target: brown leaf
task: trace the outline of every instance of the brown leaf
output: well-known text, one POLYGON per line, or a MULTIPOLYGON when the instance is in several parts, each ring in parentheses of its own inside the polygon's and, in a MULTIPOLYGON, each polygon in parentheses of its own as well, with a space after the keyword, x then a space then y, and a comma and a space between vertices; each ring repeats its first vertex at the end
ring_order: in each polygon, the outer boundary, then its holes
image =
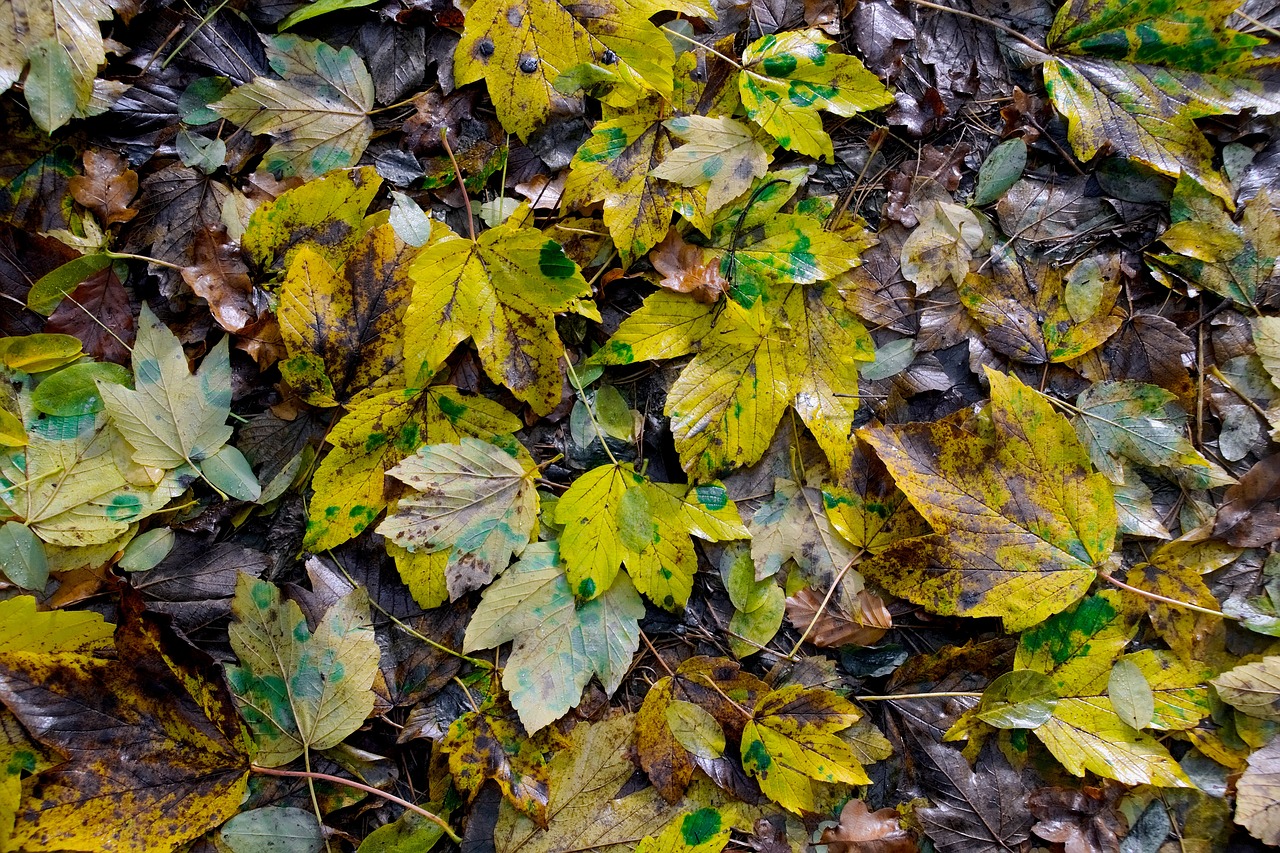
POLYGON ((1224 502, 1218 509, 1213 532, 1213 536, 1238 547, 1262 547, 1280 538, 1280 510, 1275 503, 1280 497, 1280 454, 1275 454, 1258 462, 1234 485, 1227 490, 1224 502))
POLYGON ((916 811, 928 835, 941 853, 994 853, 1018 848, 1028 837, 1028 826, 1031 820, 1024 807, 1025 788, 1018 774, 998 752, 990 751, 983 754, 973 771, 960 752, 945 745, 922 740, 923 753, 917 753, 929 796, 936 805, 916 811))
POLYGON ((655 269, 665 277, 657 283, 663 288, 679 293, 690 294, 701 303, 712 304, 728 289, 729 283, 721 274, 718 259, 703 248, 686 243, 677 231, 672 230, 664 240, 650 252, 649 258, 655 269))
POLYGON ((252 301, 252 283, 238 246, 229 240, 225 227, 220 224, 213 227, 205 227, 194 233, 192 250, 195 263, 182 269, 182 276, 192 291, 208 302, 211 313, 218 324, 227 332, 240 333, 257 320, 258 312, 252 301))
POLYGON ((881 597, 864 590, 851 597, 842 581, 841 588, 823 608, 823 595, 808 587, 786 600, 787 615, 794 627, 802 632, 814 621, 814 626, 807 639, 820 647, 851 645, 869 646, 879 641, 892 626, 892 618, 881 597))
POLYGON ((42 317, 26 308, 27 295, 32 285, 43 276, 77 257, 78 252, 53 238, 35 235, 6 223, 0 223, 0 333, 10 337, 39 332, 44 321, 42 317))
POLYGON ((45 332, 72 335, 80 340, 86 352, 104 360, 127 365, 130 358, 130 347, 134 341, 136 326, 128 295, 112 267, 108 266, 85 280, 62 301, 43 327, 45 332))
POLYGON ((1175 323, 1159 315, 1140 313, 1133 316, 1123 324, 1119 332, 1104 345, 1101 355, 1111 368, 1111 378, 1119 380, 1134 380, 1156 384, 1178 395, 1186 401, 1194 389, 1187 367, 1183 366, 1182 357, 1195 351, 1193 342, 1175 323))
POLYGON ((864 801, 853 798, 842 808, 839 827, 826 829, 822 832, 821 843, 828 845, 829 853, 915 853, 919 848, 910 835, 899 826, 899 812, 889 807, 870 813, 864 801))
POLYGON ((124 158, 115 152, 96 149, 89 149, 84 152, 83 159, 85 174, 70 179, 70 191, 75 200, 95 214, 103 225, 131 221, 139 211, 128 206, 138 191, 138 174, 128 167, 124 158))
POLYGON ((1125 822, 1115 810, 1116 802, 1125 789, 1118 785, 1110 785, 1103 789, 1089 787, 1079 790, 1063 788, 1043 788, 1031 794, 1027 802, 1029 810, 1040 821, 1031 828, 1034 833, 1045 840, 1063 844, 1065 853, 1119 853, 1120 844, 1116 833, 1125 831, 1125 822))

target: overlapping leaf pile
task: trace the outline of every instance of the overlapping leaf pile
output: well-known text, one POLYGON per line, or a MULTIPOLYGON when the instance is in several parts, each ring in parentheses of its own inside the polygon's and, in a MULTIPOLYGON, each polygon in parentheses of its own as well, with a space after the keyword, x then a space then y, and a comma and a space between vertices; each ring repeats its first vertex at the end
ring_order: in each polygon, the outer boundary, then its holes
POLYGON ((601 0, 274 0, 270 3, 15 2, 0 7, 0 117, 0 734, 0 851, 337 850, 642 851, 939 851, 1223 849, 1246 838, 1280 841, 1280 132, 1279 19, 1266 3, 1082 0, 1061 6, 896 0, 601 0))

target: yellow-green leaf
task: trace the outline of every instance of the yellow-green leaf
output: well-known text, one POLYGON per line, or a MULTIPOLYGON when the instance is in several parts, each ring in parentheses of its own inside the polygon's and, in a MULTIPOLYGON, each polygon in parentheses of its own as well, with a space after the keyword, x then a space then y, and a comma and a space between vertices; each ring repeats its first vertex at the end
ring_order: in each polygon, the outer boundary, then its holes
POLYGON ((669 824, 659 835, 645 837, 636 848, 636 853, 719 853, 729 841, 731 827, 727 825, 719 811, 711 808, 705 808, 685 815, 669 824))
POLYGON ((36 123, 47 133, 51 133, 73 116, 87 115, 94 91, 94 81, 99 67, 106 62, 106 51, 99 23, 113 19, 112 6, 104 0, 89 0, 66 4, 41 3, 34 0, 13 0, 0 6, 0 92, 7 91, 21 76, 25 65, 32 60, 25 84, 26 97, 36 123), (35 92, 61 93, 66 102, 64 109, 52 112, 38 108, 40 102, 31 95, 35 92))
POLYGON ((706 186, 707 213, 712 214, 751 188, 753 180, 766 174, 771 159, 770 152, 747 126, 731 118, 695 115, 667 119, 663 125, 684 143, 666 156, 652 173, 656 177, 691 188, 706 186))
POLYGON ((1216 677, 1212 682, 1223 700, 1247 714, 1259 718, 1280 721, 1280 657, 1268 656, 1259 661, 1238 666, 1216 677))
POLYGON ((381 180, 372 166, 336 172, 289 190, 254 209, 243 237, 243 248, 261 270, 280 273, 289 268, 295 251, 305 246, 320 254, 335 268, 341 266, 354 244, 361 236, 365 213, 381 186, 381 180))

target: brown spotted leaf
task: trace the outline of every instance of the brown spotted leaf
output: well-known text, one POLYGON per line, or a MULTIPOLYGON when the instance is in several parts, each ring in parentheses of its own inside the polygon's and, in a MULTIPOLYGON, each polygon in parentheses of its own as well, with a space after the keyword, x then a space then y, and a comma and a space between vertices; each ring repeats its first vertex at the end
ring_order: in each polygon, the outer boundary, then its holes
POLYGON ((175 636, 162 618, 143 612, 139 600, 126 594, 116 639, 118 658, 108 659, 79 653, 0 652, 0 699, 37 740, 62 754, 66 760, 32 779, 28 797, 21 804, 11 841, 19 849, 34 851, 118 851, 140 853, 175 850, 237 813, 246 791, 250 748, 246 731, 210 659, 175 636))
POLYGON ((138 174, 130 168, 124 158, 115 152, 89 148, 83 153, 84 175, 70 179, 71 192, 76 201, 94 213, 102 225, 106 226, 132 220, 139 211, 128 206, 138 191, 138 174))
POLYGON ((455 785, 473 801, 486 780, 495 780, 510 803, 541 826, 546 827, 546 810, 549 793, 549 775, 544 757, 550 745, 545 737, 536 740, 528 737, 508 702, 504 699, 487 703, 478 710, 466 713, 453 722, 440 746, 449 753, 449 768, 455 785))

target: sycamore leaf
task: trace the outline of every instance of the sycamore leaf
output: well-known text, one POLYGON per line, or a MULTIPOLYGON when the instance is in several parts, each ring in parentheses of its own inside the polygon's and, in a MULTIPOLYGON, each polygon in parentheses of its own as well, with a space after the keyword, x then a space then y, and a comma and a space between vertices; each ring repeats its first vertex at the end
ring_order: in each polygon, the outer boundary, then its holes
POLYGON ((743 766, 759 783, 763 792, 776 803, 793 812, 814 812, 816 803, 812 780, 853 784, 870 784, 870 780, 852 749, 836 733, 856 723, 862 715, 855 706, 831 691, 791 684, 761 697, 744 729, 741 747, 743 766))
POLYGON ((45 3, 34 0, 12 0, 0 6, 0 92, 6 91, 17 82, 30 59, 30 65, 24 85, 24 91, 34 122, 47 133, 51 133, 74 116, 86 116, 94 93, 94 82, 98 69, 107 59, 99 22, 112 20, 112 6, 104 0, 87 0, 70 3, 45 3))
MULTIPOLYGON (((386 473, 425 444, 456 444, 466 437, 485 439, 517 431, 521 422, 497 403, 480 396, 464 394, 452 386, 434 385, 422 390, 406 389, 388 391, 355 403, 329 433, 326 440, 333 446, 311 477, 314 493, 309 505, 309 517, 304 547, 313 552, 328 550, 356 536, 370 526, 387 505, 386 473)), ((429 597, 414 583, 405 579, 414 595, 425 608, 429 597)))
POLYGON ((720 853, 730 839, 730 827, 725 824, 720 812, 711 808, 704 808, 685 815, 669 824, 659 835, 645 837, 636 847, 636 853, 720 853))
POLYGON ((74 653, 87 655, 106 652, 112 648, 113 625, 106 623, 101 615, 90 611, 37 610, 36 599, 32 596, 18 596, 0 603, 0 655, 16 652, 35 654, 74 653))
POLYGON ((519 560, 485 591, 465 634, 464 651, 495 647, 514 639, 514 645, 503 671, 503 685, 527 732, 536 732, 563 716, 581 700, 583 689, 595 674, 608 694, 612 694, 620 684, 639 645, 639 622, 645 606, 626 575, 618 576, 610 588, 593 600, 579 604, 575 599, 558 557, 557 545, 553 542, 530 545, 519 560))
POLYGON ((730 740, 740 738, 745 721, 740 707, 751 707, 770 689, 763 681, 741 670, 738 663, 729 659, 696 656, 681 662, 673 675, 659 679, 647 692, 636 718, 636 744, 641 765, 660 794, 669 802, 677 802, 693 779, 695 767, 700 767, 714 779, 732 779, 736 766, 725 756, 711 758, 691 752, 678 738, 671 724, 670 710, 676 702, 689 704, 708 713, 721 729, 723 736, 730 740))
POLYGON ((834 161, 831 139, 823 129, 819 111, 824 110, 845 117, 892 104, 892 96, 879 80, 855 57, 835 52, 836 43, 815 29, 767 35, 749 45, 742 55, 743 70, 739 73, 739 92, 748 116, 773 136, 783 148, 808 156, 834 161))
MULTIPOLYGON (((789 480, 775 479, 773 497, 757 509, 748 526, 751 537, 751 550, 757 581, 777 574, 788 560, 795 560, 806 582, 827 589, 838 572, 855 559, 858 550, 838 534, 825 509, 825 496, 816 483, 801 486, 789 480)), ((853 572, 859 583, 850 593, 856 595, 861 588, 860 576, 853 572)))
POLYGON ((899 543, 860 567, 892 592, 945 614, 1002 616, 1009 631, 1026 628, 1067 607, 1086 591, 1096 574, 1096 567, 1110 557, 1116 535, 1116 516, 1110 487, 1105 478, 1090 471, 1088 457, 1069 424, 1042 396, 1013 377, 987 370, 992 392, 990 415, 995 434, 990 439, 975 435, 949 421, 862 430, 859 435, 872 445, 921 515, 932 525, 936 535, 899 543))
POLYGON ((1238 224, 1225 209, 1223 202, 1185 173, 1176 184, 1170 207, 1171 226, 1159 238, 1173 253, 1153 254, 1153 258, 1193 286, 1206 288, 1241 305, 1256 308, 1255 303, 1274 297, 1276 289, 1273 279, 1280 253, 1280 216, 1273 205, 1271 193, 1265 188, 1241 207, 1238 224))
POLYGON ((528 737, 521 728, 509 703, 504 699, 488 702, 478 710, 465 713, 452 723, 439 746, 449 753, 449 769, 456 787, 473 802, 485 780, 494 780, 500 786, 507 801, 540 825, 545 826, 549 789, 549 777, 544 756, 550 745, 528 737))
POLYGON ((1268 656, 1259 661, 1236 667, 1216 677, 1212 682, 1222 700, 1251 716, 1271 720, 1280 720, 1280 657, 1268 656))
POLYGON ((1103 381, 1094 384, 1080 394, 1076 401, 1077 415, 1074 421, 1075 430, 1095 467, 1113 483, 1120 484, 1125 480, 1124 459, 1169 475, 1191 488, 1204 488, 1228 484, 1234 481, 1224 471, 1197 451, 1186 434, 1187 415, 1177 404, 1175 395, 1157 386, 1130 381, 1114 382, 1103 381))
POLYGON ((83 155, 85 174, 71 179, 69 188, 75 200, 94 213, 102 225, 108 226, 116 223, 127 222, 134 218, 138 211, 128 206, 138 189, 138 174, 129 168, 126 159, 114 152, 88 148, 83 155))
POLYGON ((915 284, 917 294, 926 293, 944 284, 949 280, 958 285, 964 281, 969 272, 969 263, 974 253, 981 245, 984 238, 982 228, 975 214, 965 207, 948 202, 929 200, 922 203, 918 216, 919 222, 903 243, 900 253, 901 275, 915 284))
MULTIPOLYGON (((712 75, 693 53, 685 53, 675 65, 674 88, 669 99, 650 95, 625 109, 606 109, 602 120, 593 125, 592 134, 575 153, 562 198, 564 207, 603 201, 603 219, 624 261, 628 265, 667 236, 673 211, 679 210, 705 231, 706 217, 714 207, 696 182, 691 185, 660 174, 662 164, 672 161, 673 134, 677 134, 670 122, 729 120, 707 117, 713 114, 731 114, 736 106, 736 94, 723 75, 712 75)), ((751 184, 750 177, 740 191, 751 184)))
POLYGON ((685 143, 665 157, 652 175, 691 188, 707 185, 707 212, 712 214, 749 189, 753 181, 767 173, 771 155, 747 126, 731 118, 700 115, 689 115, 666 120, 664 126, 685 143))
POLYGON ((467 11, 465 30, 454 54, 454 78, 458 86, 484 79, 503 127, 524 141, 549 117, 556 102, 562 100, 554 85, 557 78, 579 65, 593 65, 608 69, 621 88, 638 94, 647 89, 669 98, 673 91, 672 70, 676 55, 670 41, 648 20, 660 11, 669 10, 697 17, 715 17, 699 3, 682 0, 615 0, 589 5, 523 0, 480 0, 467 11))
MULTIPOLYGON (((246 793, 251 743, 211 660, 170 631, 162 619, 143 611, 139 599, 126 594, 115 641, 118 658, 94 657, 84 652, 101 647, 97 629, 54 618, 53 626, 63 641, 0 647, 0 700, 35 739, 66 759, 27 781, 10 843, 17 849, 36 851, 99 851, 105 849, 134 853, 177 850, 236 813, 246 793)), ((37 617, 46 622, 55 614, 37 617)))
POLYGON ((1023 633, 1015 658, 1015 669, 1028 669, 1049 676, 1059 697, 1050 719, 1033 730, 1037 736, 1069 772, 1082 777, 1087 770, 1129 785, 1148 784, 1167 787, 1190 787, 1187 776, 1158 741, 1120 720, 1108 692, 1113 666, 1119 659, 1129 662, 1147 682, 1153 693, 1152 728, 1171 730, 1192 728, 1209 710, 1208 696, 1197 675, 1180 665, 1170 653, 1146 651, 1120 658, 1125 647, 1136 632, 1136 621, 1121 608, 1119 594, 1108 591, 1087 599, 1023 633))
POLYGON ((1188 174, 1217 196, 1229 201, 1233 195, 1223 177, 1212 168, 1213 150, 1195 124, 1195 119, 1253 108, 1264 115, 1280 111, 1280 90, 1274 84, 1275 65, 1253 56, 1265 40, 1226 28, 1225 21, 1238 5, 1234 0, 1215 0, 1191 8, 1152 0, 1120 3, 1115 0, 1073 0, 1059 8, 1046 42, 1052 55, 1044 65, 1045 85, 1055 105, 1069 122, 1068 137, 1078 157, 1087 161, 1103 150, 1114 151, 1169 175, 1188 174))
POLYGON ((560 244, 533 228, 519 224, 526 218, 518 213, 499 226, 486 231, 473 241, 448 231, 419 253, 409 272, 415 286, 405 320, 406 375, 414 377, 440 368, 459 343, 473 339, 486 374, 496 383, 503 385, 540 415, 550 412, 561 401, 563 345, 555 328, 554 314, 575 308, 592 293, 577 264, 566 256, 560 244))
POLYGON ((417 378, 401 376, 403 357, 402 321, 413 289, 407 268, 419 251, 402 242, 388 223, 367 230, 354 246, 339 270, 307 245, 299 246, 287 270, 278 311, 279 325, 290 359, 281 363, 281 374, 310 404, 328 406, 346 402, 373 389, 402 386, 417 378), (319 376, 321 388, 316 387, 309 379, 319 376))
POLYGON ((374 84, 361 58, 348 46, 335 51, 330 45, 290 35, 279 35, 266 39, 269 62, 281 80, 261 76, 236 88, 209 108, 253 134, 269 134, 277 140, 265 155, 264 167, 271 172, 312 178, 334 169, 355 166, 372 136, 373 125, 368 115, 374 104, 374 84))
POLYGON ((178 339, 144 304, 141 311, 137 340, 131 357, 135 376, 135 391, 100 379, 97 384, 111 421, 133 448, 132 458, 137 464, 169 470, 196 463, 216 453, 232 435, 232 428, 225 423, 230 413, 231 383, 227 338, 222 338, 205 358, 196 374, 190 374, 186 357, 178 339))
POLYGON ((621 564, 625 566, 636 589, 667 610, 683 607, 691 594, 697 562, 691 535, 711 542, 748 537, 748 533, 723 486, 717 483, 690 487, 652 482, 627 464, 601 466, 580 476, 559 499, 556 510, 556 521, 564 526, 560 549, 571 588, 580 599, 590 600, 611 587, 621 564))
MULTIPOLYGON (((1176 602, 1184 602, 1212 611, 1219 611, 1222 607, 1201 576, 1202 568, 1174 554, 1157 551, 1149 562, 1136 565, 1126 573, 1126 583, 1176 602)), ((1174 652, 1188 665, 1207 654, 1206 645, 1222 628, 1222 618, 1158 600, 1143 598, 1151 624, 1174 652)))
POLYGON ((341 266, 363 233, 362 225, 366 211, 381 187, 382 181, 371 166, 357 169, 334 172, 284 192, 254 209, 242 239, 243 248, 260 270, 282 273, 290 267, 295 253, 304 246, 319 254, 335 268, 341 266))
POLYGON ((926 833, 941 853, 996 853, 1021 848, 1028 840, 1032 820, 1025 806, 1027 787, 1020 775, 1002 756, 992 756, 973 769, 960 752, 946 745, 924 740, 918 763, 933 805, 919 809, 918 815, 926 833))
POLYGON ((1273 738, 1271 742, 1249 755, 1247 769, 1237 782, 1237 797, 1234 821, 1247 828, 1254 837, 1269 845, 1280 844, 1280 738, 1273 738))
POLYGON ((330 606, 312 633, 296 601, 282 599, 277 586, 242 573, 238 576, 232 605, 231 644, 240 665, 227 665, 227 678, 258 743, 257 763, 270 767, 281 766, 311 751, 333 748, 361 726, 373 708, 375 697, 371 687, 377 673, 380 653, 369 616, 368 595, 362 587, 352 591, 330 606))
POLYGON ((928 533, 928 525, 894 482, 882 462, 863 441, 857 441, 850 466, 837 483, 822 488, 822 503, 832 527, 846 544, 871 554, 880 553, 895 542, 928 533))
POLYGON ((533 478, 538 469, 521 445, 510 439, 501 446, 465 436, 456 444, 426 444, 387 472, 414 489, 417 493, 401 500, 393 513, 378 527, 378 532, 402 547, 426 553, 445 552, 449 555, 446 571, 450 596, 454 599, 491 581, 529 542, 537 522, 539 502, 533 478))
POLYGON ((856 798, 848 801, 841 810, 839 824, 835 827, 824 828, 820 840, 831 853, 909 853, 917 853, 919 848, 909 832, 900 826, 900 817, 895 808, 884 808, 871 813, 864 801, 856 798))

